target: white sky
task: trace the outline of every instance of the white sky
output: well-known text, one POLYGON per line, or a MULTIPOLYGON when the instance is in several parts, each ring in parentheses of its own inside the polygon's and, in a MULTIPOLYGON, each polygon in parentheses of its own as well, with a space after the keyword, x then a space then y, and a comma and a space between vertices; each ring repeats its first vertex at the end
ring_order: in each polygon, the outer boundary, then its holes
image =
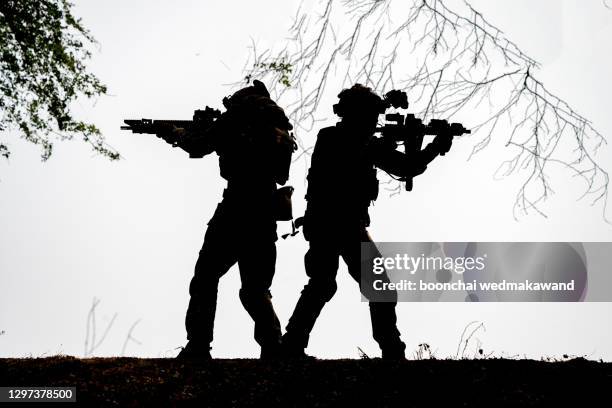
MULTIPOLYGON (((0 332, 0 356, 38 356, 59 353, 82 355, 86 319, 93 297, 102 299, 97 315, 99 332, 116 311, 120 315, 97 355, 119 355, 128 330, 137 319, 142 319, 133 334, 142 344, 129 343, 126 354, 152 357, 173 355, 184 342, 183 320, 188 298, 187 288, 208 219, 212 214, 224 185, 218 173, 216 156, 195 161, 150 135, 134 135, 118 130, 123 118, 190 118, 193 110, 208 105, 220 107, 221 98, 231 92, 228 84, 239 78, 251 38, 263 48, 283 40, 298 2, 178 1, 137 1, 78 1, 75 10, 101 44, 90 66, 109 87, 109 95, 92 103, 82 102, 75 108, 84 118, 99 125, 108 140, 125 157, 115 164, 93 155, 83 143, 57 143, 51 161, 40 163, 38 150, 11 135, 6 139, 14 153, 9 162, 0 161, 0 332)), ((381 241, 612 241, 612 227, 602 222, 601 209, 578 201, 574 183, 557 183, 557 194, 546 205, 547 219, 534 214, 515 222, 511 211, 517 180, 495 181, 492 176, 503 150, 494 146, 467 163, 471 144, 464 143, 415 181, 415 192, 391 198, 382 194, 372 211, 372 236, 381 241)), ((611 303, 560 304, 500 304, 412 303, 398 305, 399 327, 410 351, 425 341, 441 356, 454 355, 462 329, 473 320, 484 322, 487 331, 477 334, 486 352, 533 357, 573 354, 612 360, 611 303)), ((494 1, 474 0, 472 4, 544 66, 538 77, 592 120, 603 134, 612 135, 608 96, 612 94, 610 46, 612 14, 599 0, 494 1)), ((371 338, 367 305, 359 302, 357 286, 341 267, 338 277, 339 292, 324 310, 314 330, 308 352, 321 357, 357 357, 357 346, 374 356, 379 351, 371 338)), ((249 357, 259 355, 252 336, 252 322, 238 301, 239 278, 234 268, 221 282, 214 348, 215 356, 249 357)), ((272 289, 276 310, 284 327, 305 281, 302 258, 307 246, 302 238, 278 242, 277 274, 272 289)), ((303 168, 295 167, 296 213, 303 209, 303 168)), ((610 148, 599 156, 603 163, 610 163, 610 148)))

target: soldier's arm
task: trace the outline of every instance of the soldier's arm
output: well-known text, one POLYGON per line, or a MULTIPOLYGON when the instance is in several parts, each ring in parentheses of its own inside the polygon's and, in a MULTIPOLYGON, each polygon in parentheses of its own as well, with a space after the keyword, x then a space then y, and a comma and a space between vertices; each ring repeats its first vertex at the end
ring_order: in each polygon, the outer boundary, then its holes
POLYGON ((189 154, 189 158, 201 158, 215 151, 214 147, 210 140, 214 134, 213 132, 207 131, 195 133, 185 131, 181 137, 178 146, 189 154))
POLYGON ((405 176, 408 163, 407 157, 404 153, 397 150, 393 147, 386 144, 385 141, 379 138, 380 139, 374 139, 370 145, 370 154, 373 162, 376 167, 394 176, 401 177, 405 176))
POLYGON ((177 141, 175 146, 179 147, 188 153, 190 158, 201 158, 209 154, 213 153, 216 149, 218 141, 222 135, 225 123, 226 121, 219 117, 212 125, 205 129, 187 129, 177 128, 173 129, 177 141))
POLYGON ((437 137, 422 150, 411 155, 396 150, 395 146, 388 143, 382 138, 372 139, 370 152, 375 166, 388 173, 394 176, 401 177, 413 177, 424 173, 428 164, 434 160, 442 151, 448 151, 449 146, 447 141, 437 137))
POLYGON ((443 136, 436 136, 433 141, 428 144, 424 149, 417 153, 415 162, 416 162, 418 167, 414 169, 413 176, 421 174, 426 170, 428 164, 430 163, 442 153, 445 153, 449 151, 452 144, 453 137, 443 136))

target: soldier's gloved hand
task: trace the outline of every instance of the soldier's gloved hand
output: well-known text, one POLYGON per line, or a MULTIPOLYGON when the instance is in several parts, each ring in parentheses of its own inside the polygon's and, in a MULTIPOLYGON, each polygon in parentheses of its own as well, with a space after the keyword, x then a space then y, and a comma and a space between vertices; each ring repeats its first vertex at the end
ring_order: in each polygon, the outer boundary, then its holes
POLYGON ((172 144, 174 126, 170 124, 161 124, 157 127, 156 134, 157 136, 167 142, 172 144))
POLYGON ((174 141, 173 145, 177 145, 179 144, 187 138, 188 133, 186 129, 173 126, 172 133, 172 138, 174 141))
POLYGON ((442 155, 446 154, 451 148, 453 139, 453 137, 444 135, 439 135, 434 138, 433 144, 434 143, 439 154, 442 155))
POLYGON ((165 124, 160 127, 156 135, 161 138, 168 143, 174 146, 178 145, 179 141, 185 139, 186 130, 183 128, 178 128, 171 124, 165 124))

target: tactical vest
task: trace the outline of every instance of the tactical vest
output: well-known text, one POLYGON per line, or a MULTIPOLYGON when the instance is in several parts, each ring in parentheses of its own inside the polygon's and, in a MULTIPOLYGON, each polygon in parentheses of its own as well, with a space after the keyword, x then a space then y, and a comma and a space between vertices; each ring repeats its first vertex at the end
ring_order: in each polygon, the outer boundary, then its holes
POLYGON ((310 229, 322 229, 330 228, 335 225, 341 228, 364 227, 369 225, 368 207, 378 196, 379 183, 376 175, 377 171, 373 164, 368 158, 365 145, 361 145, 350 138, 355 136, 346 133, 337 126, 322 129, 318 135, 316 144, 312 155, 311 166, 308 173, 307 206, 305 223, 310 223, 310 229))

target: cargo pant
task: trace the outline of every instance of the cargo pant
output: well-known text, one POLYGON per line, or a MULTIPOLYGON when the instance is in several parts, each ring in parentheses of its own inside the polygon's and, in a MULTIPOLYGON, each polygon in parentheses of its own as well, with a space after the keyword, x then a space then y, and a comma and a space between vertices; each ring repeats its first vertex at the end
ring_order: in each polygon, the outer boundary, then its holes
POLYGON ((244 202, 235 205, 229 200, 225 199, 219 205, 208 226, 195 268, 195 272, 189 287, 190 299, 185 321, 188 340, 201 344, 208 344, 212 343, 219 279, 237 262, 240 271, 241 287, 239 294, 240 301, 255 323, 254 334, 255 339, 262 348, 279 346, 281 335, 280 324, 272 304, 270 289, 275 271, 276 253, 276 225, 273 220, 251 221, 236 217, 241 205, 244 209, 244 202))
MULTIPOLYGON (((362 295, 367 299, 371 299, 371 286, 361 284, 368 281, 368 277, 362 280, 361 271, 361 257, 359 243, 352 240, 333 240, 318 238, 310 238, 310 247, 304 258, 306 273, 309 279, 303 290, 287 326, 284 341, 298 347, 307 348, 309 336, 320 313, 324 306, 333 296, 337 290, 336 279, 340 256, 348 266, 349 273, 359 284, 362 295)), ((388 293, 384 302, 369 302, 369 306, 373 337, 382 350, 401 351, 405 350, 405 344, 401 341, 399 332, 397 328, 397 319, 395 311, 397 300, 397 293, 388 293)), ((364 227, 361 232, 361 242, 373 242, 364 227)), ((385 273, 382 278, 388 280, 385 273)), ((379 256, 374 253, 370 256, 379 256)))

